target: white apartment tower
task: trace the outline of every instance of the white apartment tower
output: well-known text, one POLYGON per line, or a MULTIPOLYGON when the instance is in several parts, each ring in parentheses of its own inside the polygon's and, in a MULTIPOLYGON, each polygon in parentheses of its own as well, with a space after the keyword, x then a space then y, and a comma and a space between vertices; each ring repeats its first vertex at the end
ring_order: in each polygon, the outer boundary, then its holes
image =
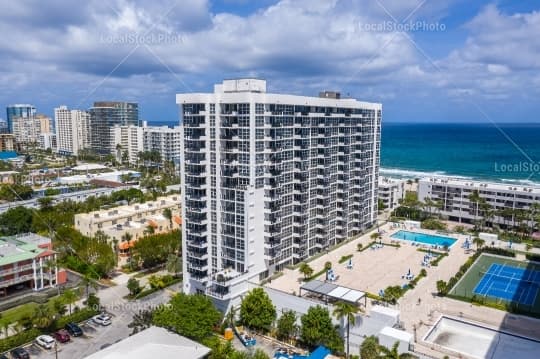
POLYGON ((89 147, 89 113, 83 110, 70 110, 65 106, 61 106, 55 109, 55 119, 56 135, 57 149, 58 153, 77 156, 80 150, 89 147))
POLYGON ((144 147, 145 151, 156 151, 160 153, 163 162, 173 162, 177 166, 179 165, 181 148, 181 134, 180 127, 176 126, 174 128, 170 128, 167 126, 150 126, 148 127, 144 127, 144 147))
POLYGON ((144 152, 143 140, 144 138, 144 127, 140 127, 135 125, 130 125, 124 126, 116 125, 110 129, 111 133, 111 142, 113 147, 111 151, 117 158, 117 160, 121 162, 126 159, 131 164, 137 164, 139 152, 144 152), (125 158, 125 154, 127 154, 127 159, 125 158))
POLYGON ((266 93, 266 81, 255 79, 226 80, 215 86, 213 93, 178 94, 177 101, 181 108, 181 154, 183 237, 184 292, 207 293, 223 311, 247 290, 247 281, 258 281, 289 264, 297 263, 365 230, 376 222, 380 140, 381 104, 361 102, 350 98, 340 98, 340 93, 324 92, 317 97, 266 93))

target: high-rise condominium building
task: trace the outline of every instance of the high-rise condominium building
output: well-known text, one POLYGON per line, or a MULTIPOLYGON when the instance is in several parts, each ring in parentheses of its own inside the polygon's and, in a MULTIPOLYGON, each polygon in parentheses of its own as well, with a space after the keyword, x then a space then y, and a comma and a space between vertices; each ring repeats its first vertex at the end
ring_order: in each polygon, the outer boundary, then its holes
POLYGON ((9 133, 13 133, 13 117, 19 117, 26 118, 35 117, 36 113, 36 109, 33 105, 27 104, 16 104, 7 106, 6 110, 7 114, 7 124, 9 133))
POLYGON ((41 121, 34 116, 30 117, 13 117, 11 121, 12 121, 12 131, 18 144, 26 146, 39 143, 39 139, 41 132, 41 121))
POLYGON ((107 154, 112 152, 114 146, 111 134, 111 128, 116 125, 126 126, 129 125, 138 125, 139 121, 138 114, 138 104, 126 102, 95 102, 93 107, 89 110, 90 114, 90 148, 97 153, 107 154))
POLYGON ((127 155, 127 160, 132 164, 137 163, 139 152, 148 151, 156 151, 161 155, 161 163, 172 162, 178 167, 180 160, 180 127, 169 128, 168 126, 147 126, 146 121, 143 126, 114 126, 111 130, 113 145, 112 152, 120 162, 124 156, 127 155))
POLYGON ((180 163, 181 141, 181 131, 179 126, 175 126, 174 128, 170 128, 167 126, 149 126, 144 128, 144 151, 156 151, 160 153, 162 162, 173 162, 177 167, 180 163))
POLYGON ((45 115, 41 114, 38 114, 34 117, 38 120, 40 124, 40 133, 51 133, 53 128, 51 118, 45 115))
POLYGON ((58 152, 65 155, 72 155, 77 156, 80 150, 89 147, 89 123, 90 115, 87 111, 81 110, 70 110, 65 106, 61 106, 55 109, 56 139, 58 152))
POLYGON ((253 79, 225 80, 216 86, 213 93, 178 94, 177 103, 181 106, 182 124, 182 152, 181 165, 182 183, 184 291, 206 293, 223 309, 247 290, 247 281, 257 281, 290 264, 297 263, 372 226, 376 221, 380 139, 381 105, 340 97, 340 93, 324 92, 317 97, 266 93, 266 81, 253 79))

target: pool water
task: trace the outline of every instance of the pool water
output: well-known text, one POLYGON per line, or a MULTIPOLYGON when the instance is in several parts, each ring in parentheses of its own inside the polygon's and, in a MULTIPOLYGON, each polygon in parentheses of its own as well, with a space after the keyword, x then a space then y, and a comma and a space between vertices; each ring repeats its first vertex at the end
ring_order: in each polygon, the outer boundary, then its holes
POLYGON ((417 242, 429 245, 446 246, 449 248, 457 241, 456 239, 449 237, 437 235, 433 235, 407 231, 401 230, 391 235, 391 238, 410 241, 413 242, 417 242))

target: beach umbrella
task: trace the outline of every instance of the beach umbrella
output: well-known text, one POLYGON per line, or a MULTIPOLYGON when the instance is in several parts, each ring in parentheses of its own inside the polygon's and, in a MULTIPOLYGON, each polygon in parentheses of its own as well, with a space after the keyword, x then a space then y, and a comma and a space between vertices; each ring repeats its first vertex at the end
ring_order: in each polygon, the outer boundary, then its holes
POLYGON ((349 267, 352 267, 352 258, 350 258, 348 264, 349 267))
POLYGON ((411 273, 411 271, 409 267, 408 274, 409 276, 411 273))

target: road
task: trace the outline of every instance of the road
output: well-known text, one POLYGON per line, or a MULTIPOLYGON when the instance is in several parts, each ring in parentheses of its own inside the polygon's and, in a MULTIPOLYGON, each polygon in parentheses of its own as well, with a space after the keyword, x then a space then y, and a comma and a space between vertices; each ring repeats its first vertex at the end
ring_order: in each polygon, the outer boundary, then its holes
MULTIPOLYGON (((118 285, 99 291, 97 294, 100 299, 101 304, 112 317, 112 324, 106 327, 103 327, 94 323, 86 322, 82 326, 85 335, 77 338, 72 338, 71 342, 64 344, 58 344, 58 359, 82 359, 89 355, 94 353, 128 337, 132 330, 126 326, 132 321, 133 316, 141 310, 147 309, 168 302, 172 294, 180 290, 182 284, 178 283, 164 290, 159 291, 137 301, 129 301, 123 298, 129 293, 125 284, 130 277, 124 275, 114 280, 118 285)), ((32 358, 56 358, 55 351, 43 349, 34 344, 26 348, 30 353, 32 358)))

